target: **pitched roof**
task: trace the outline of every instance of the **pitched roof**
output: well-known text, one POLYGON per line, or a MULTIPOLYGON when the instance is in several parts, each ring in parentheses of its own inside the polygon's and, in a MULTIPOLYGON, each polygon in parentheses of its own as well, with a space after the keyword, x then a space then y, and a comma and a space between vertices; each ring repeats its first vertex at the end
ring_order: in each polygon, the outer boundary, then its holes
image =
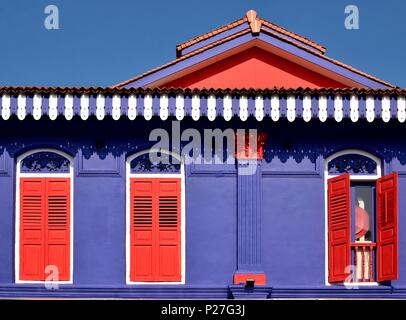
POLYGON ((326 49, 325 47, 303 36, 297 34, 293 32, 287 30, 275 24, 265 20, 261 18, 257 18, 255 10, 249 10, 246 15, 246 17, 237 20, 228 24, 222 26, 204 34, 182 43, 176 46, 177 57, 180 57, 182 54, 182 50, 183 50, 202 41, 229 30, 234 28, 245 23, 249 23, 250 16, 254 15, 263 25, 268 27, 275 31, 290 37, 294 39, 304 43, 325 54, 326 49))
POLYGON ((208 50, 226 43, 250 33, 257 35, 261 33, 268 35, 314 55, 337 66, 341 67, 361 76, 387 87, 394 87, 393 85, 367 73, 361 71, 353 67, 331 58, 325 55, 326 48, 325 47, 302 36, 296 34, 258 17, 255 11, 249 10, 245 17, 181 44, 177 46, 177 58, 161 66, 157 67, 142 74, 112 86, 112 88, 123 87, 174 65, 189 58, 199 55, 208 50), (184 53, 185 49, 190 50, 184 53), (226 31, 234 31, 228 33, 226 31))

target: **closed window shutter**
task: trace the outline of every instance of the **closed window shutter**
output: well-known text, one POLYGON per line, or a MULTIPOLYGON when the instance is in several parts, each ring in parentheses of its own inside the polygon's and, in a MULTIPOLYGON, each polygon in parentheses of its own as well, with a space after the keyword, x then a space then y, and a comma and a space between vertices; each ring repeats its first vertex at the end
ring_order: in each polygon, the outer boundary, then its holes
POLYGON ((351 261, 350 240, 351 239, 350 230, 350 178, 349 174, 345 174, 328 180, 328 278, 330 283, 343 282, 349 274, 351 261))
POLYGON ((131 245, 130 260, 130 280, 135 282, 150 281, 181 281, 180 230, 180 179, 164 178, 165 179, 153 178, 148 179, 138 178, 133 178, 130 183, 131 219, 130 241, 131 245))
POLYGON ((377 267, 377 280, 380 281, 398 280, 398 177, 396 173, 393 173, 377 180, 377 258, 378 262, 377 267))
POLYGON ((159 231, 158 248, 159 252, 158 271, 158 278, 162 281, 180 281, 181 279, 180 263, 181 259, 180 240, 180 179, 161 179, 158 181, 159 208, 159 231))
POLYGON ((41 178, 21 178, 20 181, 20 280, 31 280, 36 281, 43 280, 44 274, 44 256, 45 248, 44 243, 45 205, 45 179, 41 178))
POLYGON ((154 281, 154 262, 155 258, 154 245, 154 228, 153 224, 154 214, 154 181, 151 179, 131 179, 131 189, 130 193, 131 209, 131 250, 130 254, 131 258, 131 271, 130 275, 131 281, 154 281))
MULTIPOLYGON (((58 275, 58 280, 63 281, 69 280, 70 274, 70 178, 47 178, 46 183, 47 205, 46 242, 45 267, 50 266, 54 266, 57 267, 58 275)), ((51 267, 48 273, 55 275, 55 270, 51 267)))

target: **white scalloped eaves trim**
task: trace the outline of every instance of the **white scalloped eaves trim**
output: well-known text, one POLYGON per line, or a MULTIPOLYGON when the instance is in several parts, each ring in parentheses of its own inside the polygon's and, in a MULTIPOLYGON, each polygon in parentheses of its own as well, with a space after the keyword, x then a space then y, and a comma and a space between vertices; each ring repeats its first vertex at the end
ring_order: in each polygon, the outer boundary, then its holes
MULTIPOLYGON (((325 95, 321 95, 316 98, 309 95, 303 95, 302 104, 294 94, 282 99, 286 99, 286 118, 290 123, 301 117, 306 123, 315 118, 324 123, 329 118, 328 103, 331 98, 334 111, 330 114, 337 122, 341 122, 344 117, 349 117, 352 122, 358 122, 361 116, 360 104, 365 102, 365 118, 370 123, 379 117, 386 123, 395 118, 401 123, 406 122, 406 98, 402 96, 394 97, 387 95, 382 96, 379 102, 376 97, 370 95, 366 96, 363 102, 359 96, 354 94, 346 98, 338 94, 330 98, 325 95), (381 105, 381 113, 377 116, 377 106, 381 105)), ((207 115, 205 115, 209 121, 215 121, 219 116, 229 122, 235 115, 242 121, 247 121, 249 117, 253 117, 258 121, 262 121, 267 115, 275 122, 281 118, 281 96, 276 94, 271 96, 269 100, 261 95, 254 96, 254 109, 249 112, 249 99, 245 94, 237 98, 226 93, 222 98, 210 93, 207 97, 207 115), (265 114, 265 103, 268 111, 270 103, 270 114, 265 114)), ((67 120, 71 120, 74 115, 74 97, 68 94, 63 97, 59 97, 55 94, 45 95, 35 94, 30 98, 23 94, 19 94, 15 100, 10 95, 4 94, 1 98, 1 116, 3 120, 8 120, 15 111, 18 119, 23 120, 27 117, 27 100, 30 108, 32 98, 32 115, 35 120, 39 120, 46 115, 54 121, 62 111, 67 120)), ((162 121, 168 119, 170 114, 169 107, 170 99, 165 93, 158 97, 147 94, 143 97, 132 94, 126 98, 118 94, 114 94, 111 99, 112 106, 111 117, 115 120, 119 120, 126 112, 129 119, 134 120, 139 114, 148 121, 153 118, 155 109, 162 121)), ((202 97, 195 93, 191 98, 190 115, 195 122, 203 116, 201 108, 202 97)), ((86 120, 90 117, 90 110, 91 96, 84 94, 77 98, 79 102, 80 109, 78 111, 81 119, 86 120)), ((106 119, 106 95, 98 94, 95 98, 96 109, 94 114, 98 120, 106 119)), ((186 117, 185 98, 184 94, 178 94, 175 98, 175 116, 178 121, 186 117)))

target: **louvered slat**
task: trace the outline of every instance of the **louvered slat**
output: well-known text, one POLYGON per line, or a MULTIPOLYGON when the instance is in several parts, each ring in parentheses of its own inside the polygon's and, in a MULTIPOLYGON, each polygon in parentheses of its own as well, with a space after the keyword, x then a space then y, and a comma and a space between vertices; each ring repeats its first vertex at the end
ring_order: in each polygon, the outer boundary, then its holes
POLYGON ((53 230, 64 230, 67 228, 68 218, 67 220, 68 214, 67 210, 68 208, 68 200, 66 196, 48 196, 48 229, 53 230))
POLYGON ((159 225, 160 229, 176 229, 178 226, 178 196, 159 196, 159 225))
POLYGON ((23 195, 22 204, 22 221, 24 225, 40 226, 42 223, 42 197, 40 196, 35 196, 23 195))
POLYGON ((133 204, 132 202, 133 208, 133 226, 135 230, 152 230, 152 209, 153 211, 152 196, 140 196, 134 195, 133 198, 133 204))

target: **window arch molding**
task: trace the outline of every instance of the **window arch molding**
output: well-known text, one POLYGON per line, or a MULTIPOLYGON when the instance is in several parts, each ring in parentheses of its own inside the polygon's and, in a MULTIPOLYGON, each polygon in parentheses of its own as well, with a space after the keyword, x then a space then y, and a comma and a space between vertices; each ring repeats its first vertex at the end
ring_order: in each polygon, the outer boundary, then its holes
POLYGON ((17 157, 16 164, 16 174, 21 177, 21 176, 32 175, 46 175, 51 174, 49 175, 56 176, 61 175, 65 176, 73 174, 74 166, 74 160, 72 156, 60 150, 52 148, 37 148, 25 152, 21 154, 17 157), (69 161, 69 172, 65 173, 40 173, 42 172, 34 173, 25 173, 21 171, 21 165, 24 160, 30 156, 34 155, 40 153, 53 153, 66 159, 69 161))
POLYGON ((128 155, 126 159, 126 187, 125 191, 126 197, 126 271, 126 284, 129 285, 138 285, 136 284, 149 285, 163 284, 174 285, 185 284, 186 262, 185 254, 186 250, 185 239, 186 241, 186 229, 185 206, 185 165, 184 158, 178 154, 165 149, 147 149, 128 155), (130 280, 131 260, 130 250, 131 244, 131 234, 130 230, 131 220, 131 209, 130 188, 131 178, 180 178, 181 182, 181 200, 180 217, 181 221, 180 225, 181 235, 181 281, 177 282, 135 282, 130 280), (170 173, 166 172, 162 173, 131 173, 131 162, 135 159, 150 153, 161 153, 177 159, 180 163, 180 173, 170 173))
POLYGON ((167 172, 161 173, 152 173, 154 174, 145 173, 139 174, 140 176, 147 177, 156 177, 161 175, 166 176, 172 175, 173 176, 177 176, 184 177, 185 172, 184 159, 183 157, 178 154, 165 149, 146 149, 127 156, 126 161, 126 175, 138 176, 136 175, 139 175, 135 173, 131 173, 131 162, 137 158, 146 155, 150 153, 161 153, 174 158, 178 160, 180 164, 180 172, 178 173, 171 173, 167 172))
POLYGON ((337 176, 333 174, 329 174, 328 166, 331 161, 339 157, 347 155, 357 155, 365 157, 371 160, 376 163, 376 174, 370 174, 350 175, 351 180, 376 180, 382 176, 382 163, 381 159, 374 155, 368 152, 358 149, 345 149, 332 154, 328 157, 325 160, 324 166, 324 170, 325 180, 337 176))
POLYGON ((20 197, 21 193, 20 186, 20 182, 21 178, 69 178, 70 182, 70 186, 69 191, 70 195, 69 199, 70 203, 69 218, 70 222, 69 225, 70 235, 69 239, 70 243, 69 252, 69 258, 70 262, 69 269, 69 280, 54 280, 51 282, 62 284, 73 284, 73 276, 74 258, 73 254, 74 218, 73 210, 74 206, 74 194, 73 190, 74 180, 74 159, 72 156, 65 152, 55 148, 35 148, 22 153, 16 158, 15 191, 15 239, 14 243, 15 257, 14 261, 15 265, 15 283, 46 283, 46 281, 40 280, 41 281, 33 280, 21 280, 20 273, 20 218, 21 220, 20 197), (69 161, 68 172, 61 173, 55 172, 31 172, 29 173, 21 171, 21 166, 23 160, 38 153, 53 153, 64 158, 69 161))

